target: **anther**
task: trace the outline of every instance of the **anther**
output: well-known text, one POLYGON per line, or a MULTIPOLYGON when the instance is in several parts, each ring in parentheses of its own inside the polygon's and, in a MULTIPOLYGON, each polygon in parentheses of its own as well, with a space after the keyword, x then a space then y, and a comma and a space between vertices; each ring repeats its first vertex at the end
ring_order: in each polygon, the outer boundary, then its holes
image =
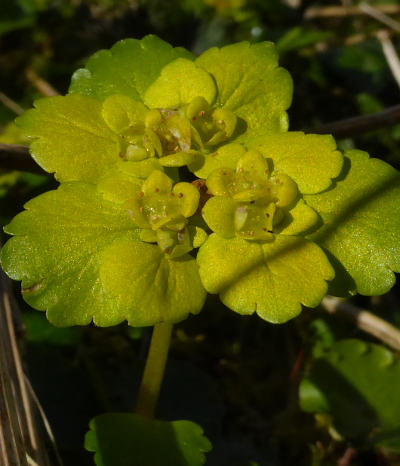
POLYGON ((144 192, 140 192, 137 194, 141 197, 145 196, 144 195, 144 192))
POLYGON ((178 196, 180 198, 184 197, 183 196, 183 193, 179 193, 178 196))
POLYGON ((159 192, 159 188, 155 188, 155 192, 158 193, 159 192))

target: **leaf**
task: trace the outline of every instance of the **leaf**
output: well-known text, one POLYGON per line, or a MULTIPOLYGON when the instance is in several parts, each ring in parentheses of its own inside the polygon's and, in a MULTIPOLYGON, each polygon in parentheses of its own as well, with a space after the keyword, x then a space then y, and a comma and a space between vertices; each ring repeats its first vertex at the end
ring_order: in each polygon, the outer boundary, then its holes
POLYGON ((23 296, 28 303, 38 310, 47 310, 48 319, 56 326, 87 325, 93 320, 96 325, 103 326, 115 325, 125 320, 131 325, 150 325, 170 319, 175 322, 193 309, 200 310, 204 300, 204 290, 196 288, 199 279, 194 270, 194 260, 166 263, 158 246, 139 242, 139 232, 127 211, 119 204, 106 201, 93 185, 76 182, 62 184, 57 190, 46 193, 26 203, 26 211, 16 216, 6 228, 6 232, 14 235, 3 248, 1 257, 3 269, 13 279, 22 280, 23 296), (124 303, 119 302, 120 296, 112 293, 121 289, 115 284, 121 270, 125 270, 127 262, 131 268, 129 284, 125 278, 124 303), (128 261, 133 255, 118 255, 128 252, 120 248, 122 244, 128 244, 139 254, 138 263, 128 261), (186 293, 181 305, 178 299, 181 293, 186 293), (173 307, 168 298, 177 296, 173 307), (149 302, 154 303, 154 309, 146 307, 149 302), (134 301, 141 293, 142 302, 134 301), (195 291, 190 295, 192 282, 195 291), (108 273, 103 271, 109 266, 108 273))
POLYGON ((323 42, 333 37, 333 33, 329 31, 322 31, 314 29, 306 28, 302 26, 297 26, 293 28, 288 30, 279 40, 276 45, 277 49, 281 54, 286 52, 315 44, 319 42, 323 42))
POLYGON ((78 95, 68 95, 42 99, 35 102, 35 109, 29 110, 17 119, 18 126, 22 128, 27 135, 34 139, 30 146, 31 155, 42 168, 49 172, 55 172, 55 177, 60 181, 95 181, 110 167, 121 161, 119 156, 120 146, 117 135, 111 131, 104 121, 101 114, 102 104, 91 98, 78 95))
POLYGON ((328 252, 336 271, 336 277, 330 290, 332 294, 344 295, 358 293, 365 295, 380 295, 385 293, 395 284, 395 276, 393 272, 400 272, 400 176, 396 170, 381 160, 372 158, 366 153, 354 149, 345 153, 345 165, 343 173, 332 188, 320 194, 312 196, 305 196, 306 203, 316 210, 323 220, 323 226, 310 237, 328 252))
POLYGON ((103 100, 111 95, 120 94, 130 97, 135 100, 142 100, 146 89, 156 80, 164 66, 179 57, 191 59, 191 54, 183 48, 175 48, 153 35, 147 35, 142 40, 128 39, 118 42, 109 50, 102 50, 94 54, 88 61, 85 68, 77 70, 72 77, 69 93, 87 95, 99 100, 103 100))
POLYGON ((120 241, 116 241, 102 254, 102 265, 100 271, 100 276, 108 294, 115 297, 120 311, 132 315, 128 322, 132 325, 139 326, 153 325, 153 323, 162 321, 177 322, 186 318, 189 313, 197 314, 202 308, 206 297, 206 293, 200 279, 196 262, 194 258, 187 254, 175 260, 168 259, 158 246, 135 241, 127 237, 122 237, 120 241))
POLYGON ((213 233, 200 249, 197 258, 200 270, 200 276, 207 291, 211 293, 219 293, 223 303, 239 314, 251 314, 255 312, 265 320, 275 323, 283 323, 299 314, 301 310, 301 304, 311 307, 318 305, 327 291, 327 281, 333 278, 333 270, 322 250, 316 245, 304 239, 287 236, 276 236, 272 243, 256 243, 237 238, 224 239, 213 233))
POLYGON ((287 131, 288 125, 287 115, 285 111, 291 103, 292 91, 292 82, 289 73, 282 68, 278 68, 278 58, 274 45, 268 41, 252 45, 248 42, 242 42, 226 46, 220 49, 215 47, 204 52, 194 63, 203 68, 214 77, 218 91, 217 104, 233 111, 237 117, 243 119, 246 125, 246 137, 262 132, 274 132, 287 131))
POLYGON ((331 184, 333 179, 340 175, 343 163, 343 157, 341 153, 336 150, 336 143, 332 136, 308 134, 306 135, 300 132, 288 132, 280 134, 270 134, 247 141, 246 145, 250 148, 259 150, 265 157, 273 162, 274 170, 283 172, 291 177, 297 184, 301 193, 305 194, 316 193, 327 189, 331 184))
POLYGON ((148 87, 144 96, 144 103, 150 108, 174 108, 189 103, 198 96, 204 97, 209 104, 213 103, 215 98, 216 90, 214 82, 211 76, 201 68, 196 66, 192 61, 183 58, 179 58, 164 67, 160 76, 156 81, 148 87))
MULTIPOLYGON (((373 431, 374 435, 396 429, 400 426, 400 393, 397 388, 400 383, 400 365, 399 360, 395 360, 392 352, 382 346, 353 339, 336 342, 329 351, 315 360, 310 372, 300 385, 300 406, 305 411, 330 413, 333 417, 335 427, 347 440, 364 440, 373 431)), ((398 436, 397 445, 400 440, 398 436)))
POLYGON ((134 414, 120 413, 108 413, 96 417, 90 421, 90 431, 86 434, 85 446, 87 450, 95 453, 95 465, 100 466, 200 466, 205 464, 206 459, 204 453, 209 452, 212 446, 208 439, 204 437, 202 428, 197 424, 186 420, 168 422, 155 420, 148 420, 134 414))
POLYGON ((289 210, 281 223, 275 227, 275 231, 279 234, 284 235, 298 235, 307 231, 311 229, 319 220, 317 213, 311 208, 300 198, 293 208, 289 210))

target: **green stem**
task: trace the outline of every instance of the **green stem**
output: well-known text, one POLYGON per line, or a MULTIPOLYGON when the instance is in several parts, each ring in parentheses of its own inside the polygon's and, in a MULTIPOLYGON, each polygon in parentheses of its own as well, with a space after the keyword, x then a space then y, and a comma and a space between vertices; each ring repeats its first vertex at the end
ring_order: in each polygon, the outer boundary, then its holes
POLYGON ((149 350, 136 404, 136 413, 149 419, 154 417, 155 408, 158 400, 162 382, 165 369, 172 332, 173 324, 169 323, 158 323, 154 327, 149 350))

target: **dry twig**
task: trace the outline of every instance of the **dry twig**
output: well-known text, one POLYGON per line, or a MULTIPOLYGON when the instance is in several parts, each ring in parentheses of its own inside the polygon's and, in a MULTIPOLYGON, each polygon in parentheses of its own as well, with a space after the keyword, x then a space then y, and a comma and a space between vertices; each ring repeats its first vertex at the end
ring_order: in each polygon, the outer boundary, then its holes
POLYGON ((33 69, 28 67, 25 71, 26 78, 30 81, 34 88, 44 96, 47 97, 56 96, 60 93, 50 84, 38 75, 33 69))
POLYGON ((25 146, 13 144, 6 144, 0 143, 0 168, 3 169, 26 171, 32 173, 41 174, 45 174, 44 170, 31 158, 28 148, 25 146))
MULTIPOLYGON (((303 16, 307 19, 323 18, 336 17, 359 16, 365 15, 367 13, 359 6, 328 6, 324 7, 311 7, 306 9, 303 16)), ((400 5, 390 4, 386 5, 377 5, 375 8, 379 11, 387 15, 392 14, 400 14, 400 5)))
POLYGON ((397 106, 390 107, 380 112, 351 118, 325 124, 319 127, 308 130, 305 132, 319 134, 332 134, 337 139, 342 139, 356 136, 360 134, 371 132, 381 128, 393 126, 400 123, 400 105, 395 105, 397 106))
POLYGON ((375 315, 369 311, 360 309, 352 304, 340 298, 330 296, 326 296, 322 302, 322 306, 331 314, 335 314, 340 315, 356 323, 359 328, 380 340, 396 351, 400 351, 400 331, 395 327, 386 321, 375 315))
POLYGON ((0 92, 0 101, 4 106, 8 108, 16 114, 19 115, 23 114, 25 110, 17 103, 10 98, 5 94, 2 92, 0 92))

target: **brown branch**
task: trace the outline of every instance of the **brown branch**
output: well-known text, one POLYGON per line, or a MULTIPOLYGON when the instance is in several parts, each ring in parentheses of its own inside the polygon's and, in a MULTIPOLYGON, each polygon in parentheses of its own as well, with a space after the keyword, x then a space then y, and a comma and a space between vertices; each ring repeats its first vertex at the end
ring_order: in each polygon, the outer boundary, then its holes
POLYGON ((348 302, 336 297, 327 296, 322 300, 322 305, 329 314, 336 314, 354 322, 363 331, 372 335, 383 342, 396 351, 400 351, 400 331, 395 327, 386 321, 366 310, 362 310, 348 302))
POLYGON ((50 84, 38 75, 33 69, 28 67, 25 71, 25 75, 28 80, 38 92, 40 92, 43 96, 47 97, 56 96, 60 93, 50 84))
POLYGON ((304 131, 308 133, 323 134, 331 134, 338 139, 342 139, 355 136, 361 134, 371 132, 381 128, 393 126, 400 123, 400 105, 396 105, 388 108, 380 112, 342 120, 325 124, 319 127, 304 131))
POLYGON ((0 168, 3 169, 13 170, 24 171, 37 174, 47 174, 31 157, 29 153, 28 147, 21 145, 10 144, 6 144, 0 143, 0 168))
MULTIPOLYGON (((363 9, 358 6, 329 6, 325 7, 311 7, 305 10, 304 15, 305 19, 323 18, 336 17, 357 16, 361 16, 367 14, 363 9)), ((387 5, 376 5, 375 8, 381 12, 387 14, 400 14, 400 5, 389 4, 387 5)))
POLYGON ((10 98, 5 94, 2 92, 0 92, 0 101, 4 106, 8 108, 16 114, 19 115, 23 114, 25 110, 17 103, 10 98))

